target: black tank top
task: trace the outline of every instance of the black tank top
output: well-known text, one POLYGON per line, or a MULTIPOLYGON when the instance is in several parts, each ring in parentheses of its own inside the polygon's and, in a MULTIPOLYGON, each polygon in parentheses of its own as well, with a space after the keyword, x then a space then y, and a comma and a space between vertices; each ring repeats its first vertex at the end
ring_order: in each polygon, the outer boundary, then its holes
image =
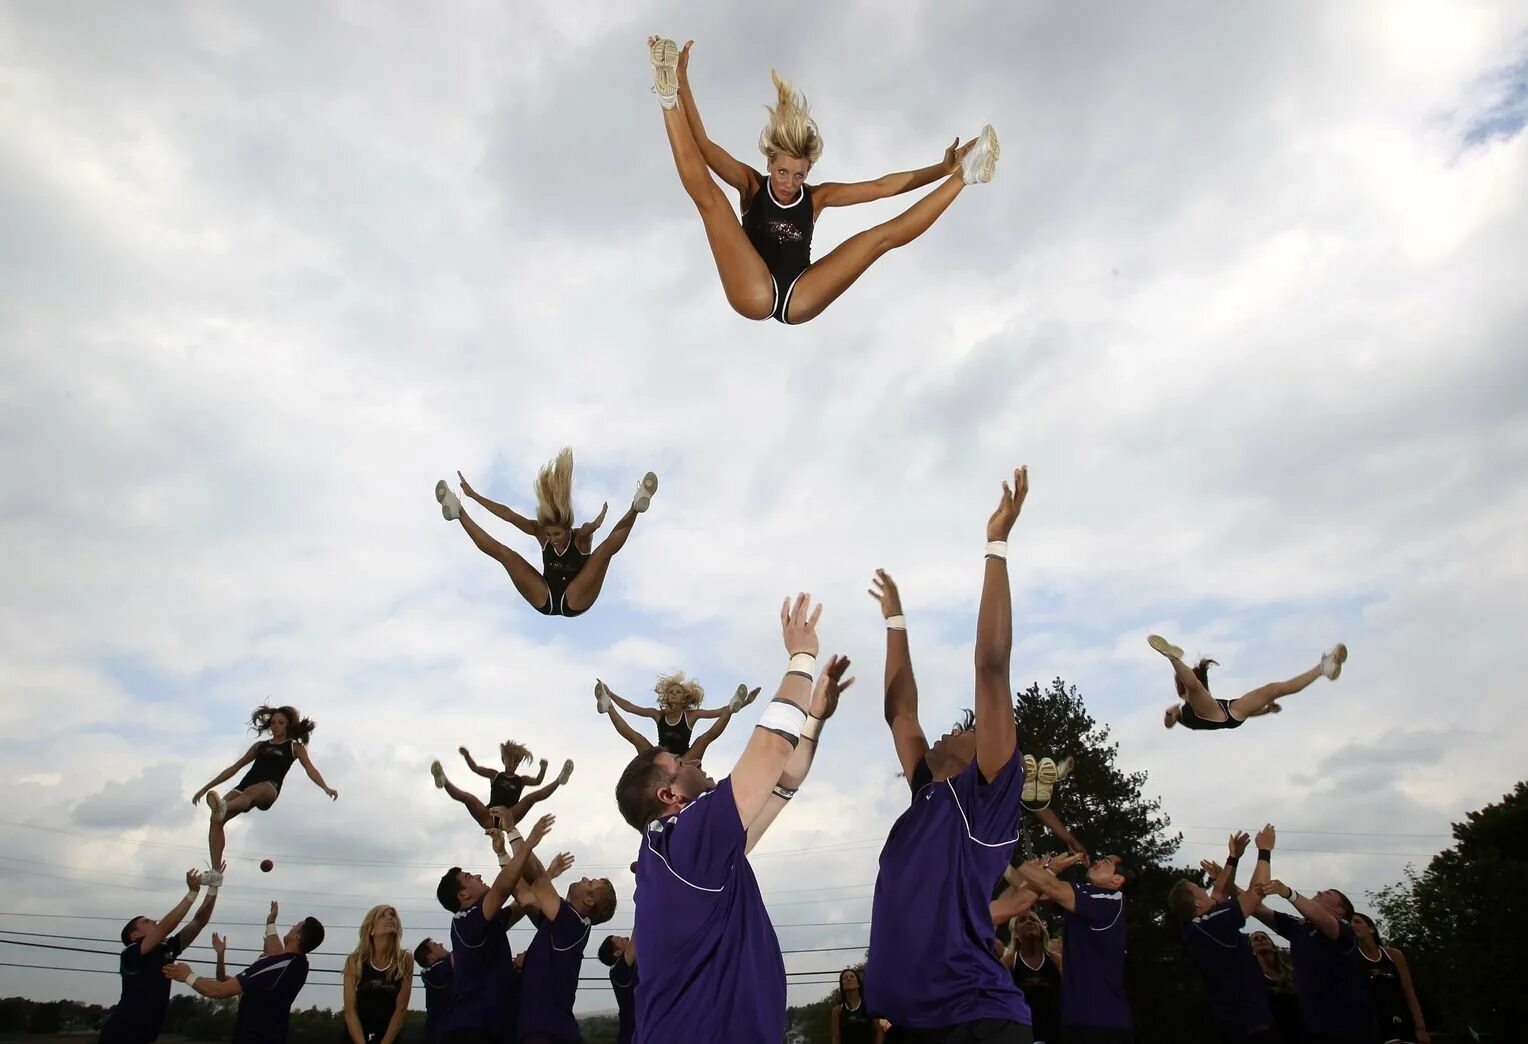
POLYGON ((762 183, 743 215, 741 223, 750 241, 775 278, 782 290, 811 264, 811 245, 814 221, 811 188, 804 186, 794 202, 782 205, 774 199, 767 175, 761 175, 762 183))
POLYGON ((293 748, 293 741, 289 739, 279 743, 267 740, 260 743, 253 762, 238 788, 242 790, 260 783, 271 783, 279 790, 295 759, 293 748))
POLYGON ((355 995, 356 1013, 367 1042, 380 1041, 394 1015, 401 981, 388 979, 388 968, 377 970, 368 959, 364 959, 361 964, 355 995))
POLYGON ((1024 995, 1032 1016, 1034 1044, 1057 1044, 1060 1038, 1060 972, 1048 954, 1044 954, 1039 968, 1029 968, 1021 952, 1016 953, 1012 970, 1013 979, 1024 995))
POLYGON ((1225 716, 1224 720, 1217 721, 1205 719, 1198 715, 1187 701, 1182 703, 1179 723, 1190 730, 1216 730, 1238 728, 1244 721, 1236 718, 1230 714, 1229 701, 1216 699, 1225 716))
POLYGON ((548 612, 552 615, 562 614, 564 607, 564 597, 567 587, 582 569, 589 556, 578 548, 575 539, 570 535, 566 549, 560 554, 549 540, 543 543, 543 576, 548 586, 550 601, 548 612))
POLYGON ((682 757, 689 751, 693 729, 689 721, 687 712, 682 712, 679 723, 670 723, 662 713, 657 720, 658 746, 677 757, 682 757))
POLYGON ((1381 947, 1379 957, 1371 960, 1359 950, 1362 966, 1367 978, 1370 998, 1381 1040, 1388 1041, 1393 1039, 1412 1040, 1414 1036, 1414 1027, 1397 967, 1387 951, 1381 947))
POLYGON ((512 806, 519 802, 524 786, 518 775, 504 772, 500 772, 493 777, 491 784, 489 807, 512 806))
POLYGON ((840 1037, 842 1044, 874 1044, 874 1023, 863 1005, 863 996, 858 1007, 851 1009, 845 1001, 842 1005, 839 1015, 840 1037))

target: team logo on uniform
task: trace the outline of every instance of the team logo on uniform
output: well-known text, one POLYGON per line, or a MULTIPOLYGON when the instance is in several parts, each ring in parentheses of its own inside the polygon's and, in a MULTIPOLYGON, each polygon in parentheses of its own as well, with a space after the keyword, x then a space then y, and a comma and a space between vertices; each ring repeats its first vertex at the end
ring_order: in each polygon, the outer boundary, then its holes
POLYGON ((776 219, 768 222, 766 228, 776 239, 781 244, 801 242, 804 237, 802 232, 795 222, 776 219))

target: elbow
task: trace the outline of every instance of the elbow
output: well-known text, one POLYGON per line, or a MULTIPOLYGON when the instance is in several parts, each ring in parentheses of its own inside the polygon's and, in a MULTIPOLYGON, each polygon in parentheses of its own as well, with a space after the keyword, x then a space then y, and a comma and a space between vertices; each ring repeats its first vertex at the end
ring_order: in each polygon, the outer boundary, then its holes
POLYGON ((1006 688, 1010 673, 1011 651, 1006 645, 999 647, 988 647, 979 643, 976 652, 974 664, 978 678, 999 681, 1006 688))

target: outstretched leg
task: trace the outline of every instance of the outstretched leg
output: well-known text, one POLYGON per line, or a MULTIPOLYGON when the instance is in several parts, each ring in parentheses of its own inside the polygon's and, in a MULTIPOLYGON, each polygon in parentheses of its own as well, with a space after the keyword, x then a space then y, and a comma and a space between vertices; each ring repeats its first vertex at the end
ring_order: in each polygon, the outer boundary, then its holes
POLYGON ((1277 699, 1299 692, 1311 684, 1323 674, 1320 665, 1286 681, 1273 683, 1259 687, 1230 702, 1229 706, 1233 716, 1242 720, 1266 712, 1277 699))
POLYGON ((1073 853, 1084 854, 1086 850, 1065 826, 1054 811, 1048 807, 1033 811, 1037 819, 1043 824, 1073 853))
MULTIPOLYGON (((1156 651, 1168 659, 1171 664, 1182 691, 1182 698, 1199 718, 1212 722, 1221 722, 1227 720, 1226 713, 1212 696, 1196 674, 1182 660, 1182 650, 1158 635, 1150 635, 1147 643, 1156 651)), ((1177 724, 1181 716, 1181 708, 1175 715, 1174 708, 1170 708, 1164 717, 1164 725, 1169 728, 1177 724)))
POLYGON ((626 543, 640 511, 645 511, 657 489, 657 477, 649 472, 643 478, 632 505, 617 523, 610 533, 593 551, 578 573, 569 583, 563 599, 564 613, 575 616, 591 607, 599 596, 612 559, 626 543))
POLYGON ((697 739, 692 742, 684 757, 688 760, 699 762, 703 757, 706 750, 725 730, 734 713, 729 705, 715 721, 713 725, 697 739))
POLYGON ((261 783, 247 791, 231 791, 215 803, 209 799, 209 806, 212 810, 209 828, 209 852, 212 868, 221 865, 226 844, 225 826, 227 821, 257 805, 267 808, 274 802, 276 792, 270 785, 261 783))
POLYGON ((519 593, 535 608, 539 611, 548 605, 550 596, 546 581, 534 566, 512 549, 499 542, 473 520, 463 508, 459 515, 459 521, 476 546, 484 553, 495 559, 504 567, 519 593))
MULTIPOLYGON (((727 300, 734 310, 747 318, 759 320, 770 318, 774 307, 774 283, 767 266, 749 241, 730 204, 713 179, 680 103, 663 109, 663 120, 677 169, 684 188, 699 211, 727 300)), ((661 60, 677 63, 677 52, 660 58, 657 52, 664 43, 672 49, 672 42, 649 41, 654 47, 654 66, 661 60)))
POLYGON ((651 741, 631 727, 621 716, 615 708, 611 706, 607 713, 616 731, 634 747, 639 754, 655 746, 651 741))
POLYGON ((562 786, 570 772, 571 762, 565 768, 564 773, 551 783, 522 797, 520 801, 509 807, 503 814, 507 825, 512 826, 519 823, 535 804, 548 798, 562 786))

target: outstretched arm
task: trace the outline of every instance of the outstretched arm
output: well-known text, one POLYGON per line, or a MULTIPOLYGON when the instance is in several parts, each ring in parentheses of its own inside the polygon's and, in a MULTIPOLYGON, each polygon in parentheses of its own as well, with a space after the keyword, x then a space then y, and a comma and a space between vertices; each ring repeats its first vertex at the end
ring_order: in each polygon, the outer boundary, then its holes
MULTIPOLYGON (((210 922, 216 902, 218 891, 218 885, 209 885, 201 904, 191 922, 178 933, 179 950, 183 951, 191 946, 194 941, 210 922)), ((219 874, 226 873, 227 865, 225 861, 216 868, 219 874)))
POLYGON ((1328 939, 1337 939, 1341 933, 1341 922, 1312 898, 1302 895, 1280 881, 1271 879, 1268 883, 1269 893, 1280 896, 1290 902, 1304 918, 1318 929, 1328 939))
POLYGON ((216 981, 223 982, 228 979, 226 967, 226 953, 227 943, 225 938, 217 933, 213 933, 212 944, 216 954, 216 981))
POLYGON ((179 925, 184 918, 200 891, 202 875, 200 871, 193 869, 186 872, 185 879, 188 890, 186 895, 143 937, 139 944, 141 953, 147 955, 160 946, 179 925))
POLYGON ((977 760, 982 776, 991 781, 1013 757, 1017 744, 1013 700, 1010 684, 1010 666, 1012 642, 1012 606, 1006 557, 1008 536, 1019 515, 1028 490, 1027 465, 1014 471, 1012 489, 1005 480, 1000 503, 987 522, 986 537, 988 542, 983 587, 978 611, 975 656, 976 690, 975 720, 977 760))
POLYGON ((1210 896, 1217 902, 1222 901, 1231 894, 1230 889, 1234 882, 1237 866, 1251 838, 1244 832, 1237 832, 1228 837, 1228 854, 1224 867, 1217 868, 1210 896))
POLYGON ((477 493, 470 485, 462 473, 458 471, 459 482, 462 493, 478 503, 492 514, 510 523, 525 533, 539 538, 540 528, 538 521, 521 515, 507 506, 488 499, 477 493))
POLYGON ((646 707, 638 705, 618 695, 606 685, 605 690, 609 695, 613 704, 629 714, 656 720, 663 713, 660 709, 653 707, 646 707))
POLYGON ((1062 822, 1054 810, 1047 806, 1032 813, 1051 833, 1065 844, 1070 853, 1080 855, 1085 854, 1086 848, 1071 832, 1062 822))
POLYGON ((164 966, 162 972, 166 978, 186 983, 198 994, 210 999, 219 1000, 241 996, 243 991, 241 982, 236 976, 224 979, 204 978, 195 976, 190 966, 184 963, 175 963, 164 966))
POLYGON ((823 725, 836 711, 841 694, 853 684, 854 678, 842 679, 850 663, 849 658, 833 655, 816 682, 811 707, 797 747, 791 754, 777 783, 760 812, 748 826, 745 853, 750 852, 788 802, 804 783, 816 754, 823 725))
POLYGON ((492 769, 483 767, 476 763, 467 748, 464 746, 458 749, 470 771, 482 777, 492 779, 496 774, 492 769))
POLYGON ((321 789, 332 800, 337 799, 337 790, 329 787, 324 780, 321 774, 311 762, 305 744, 296 742, 293 747, 297 757, 311 781, 321 789))
POLYGON ((262 946, 262 957, 268 957, 282 953, 285 945, 275 924, 279 913, 279 905, 277 901, 273 900, 270 905, 265 925, 262 946))
POLYGON ((877 569, 868 592, 879 603, 887 628, 884 692, 884 718, 891 731, 898 760, 907 779, 911 781, 917 768, 927 754, 929 746, 918 716, 918 693, 910 658, 910 647, 898 586, 885 570, 877 569))
POLYGON ((782 636, 791 661, 776 696, 761 718, 731 774, 732 792, 745 830, 759 814, 778 783, 790 757, 800 744, 799 731, 804 725, 812 694, 812 674, 819 649, 819 641, 816 629, 822 606, 812 606, 809 594, 801 593, 793 601, 787 598, 781 609, 782 636), (779 718, 778 727, 769 723, 777 714, 779 718))
POLYGON ((534 786, 540 785, 545 779, 548 767, 547 759, 539 759, 538 766, 538 772, 535 777, 524 776, 520 777, 522 782, 527 785, 534 786))
POLYGON ((961 147, 958 137, 946 150, 941 161, 922 168, 888 174, 870 181, 843 183, 827 182, 813 188, 813 200, 820 208, 848 206, 869 202, 919 189, 959 171, 963 160, 975 144, 975 138, 961 147))
POLYGON ((231 778, 241 769, 253 761, 260 745, 257 740, 246 752, 242 757, 197 791, 191 800, 195 806, 206 793, 231 778))
POLYGON ((710 140, 706 132, 695 101, 688 76, 688 63, 693 41, 687 41, 681 50, 678 65, 679 92, 680 104, 691 132, 709 168, 747 200, 757 191, 760 181, 758 174, 710 140))
MULTIPOLYGON (((549 814, 539 820, 523 843, 515 845, 514 854, 504 863, 482 902, 482 912, 485 919, 491 920, 496 917, 519 883, 529 860, 534 858, 533 848, 550 832, 555 822, 555 817, 549 814)), ((495 837, 496 849, 502 844, 502 837, 495 837)))
POLYGON ((1025 884, 1040 895, 1050 899, 1069 912, 1076 912, 1076 893, 1072 887, 1058 878, 1037 859, 1026 861, 1015 869, 1016 873, 1025 884))
POLYGON ((1012 866, 1004 871, 1005 890, 989 904, 989 913, 995 927, 1028 913, 1039 899, 1039 894, 1026 883, 1012 866))

